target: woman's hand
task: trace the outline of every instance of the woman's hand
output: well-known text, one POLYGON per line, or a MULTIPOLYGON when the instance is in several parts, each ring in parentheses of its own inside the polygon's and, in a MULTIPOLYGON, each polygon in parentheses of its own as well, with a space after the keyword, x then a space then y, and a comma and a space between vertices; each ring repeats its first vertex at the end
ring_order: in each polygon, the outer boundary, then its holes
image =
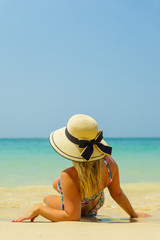
POLYGON ((28 212, 23 216, 17 219, 18 220, 14 220, 11 222, 21 222, 25 220, 29 220, 29 218, 32 223, 36 217, 37 218, 39 215, 39 209, 40 205, 38 205, 33 207, 32 207, 29 212, 28 212))
POLYGON ((151 215, 144 213, 136 213, 137 217, 135 218, 144 218, 151 217, 151 215))

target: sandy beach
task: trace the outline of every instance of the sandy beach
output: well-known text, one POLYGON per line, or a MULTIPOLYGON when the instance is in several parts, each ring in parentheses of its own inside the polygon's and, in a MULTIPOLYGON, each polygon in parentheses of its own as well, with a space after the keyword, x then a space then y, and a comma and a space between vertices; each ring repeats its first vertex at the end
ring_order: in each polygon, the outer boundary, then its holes
POLYGON ((4 240, 9 239, 43 239, 41 238, 50 239, 69 239, 74 236, 77 239, 94 239, 103 238, 118 239, 116 238, 125 239, 159 239, 160 219, 160 183, 137 183, 135 184, 123 184, 122 188, 127 195, 133 206, 137 212, 143 212, 151 214, 152 218, 134 220, 132 222, 127 215, 111 198, 106 188, 105 195, 106 198, 104 206, 99 210, 97 218, 82 218, 80 222, 57 222, 53 223, 41 217, 37 218, 34 223, 27 222, 17 223, 12 223, 12 220, 22 215, 33 205, 41 203, 44 196, 50 194, 55 194, 51 186, 34 186, 22 187, 0 188, 0 239, 4 240))
POLYGON ((143 223, 128 224, 120 223, 113 223, 115 224, 103 223, 77 222, 69 222, 63 223, 65 222, 55 223, 31 223, 33 224, 28 223, 14 224, 6 222, 0 222, 0 237, 2 240, 19 239, 17 240, 24 239, 48 239, 46 240, 55 239, 97 239, 99 238, 104 239, 135 239, 140 240, 138 239, 144 240, 159 239, 159 225, 155 223, 149 223, 151 224, 143 223))

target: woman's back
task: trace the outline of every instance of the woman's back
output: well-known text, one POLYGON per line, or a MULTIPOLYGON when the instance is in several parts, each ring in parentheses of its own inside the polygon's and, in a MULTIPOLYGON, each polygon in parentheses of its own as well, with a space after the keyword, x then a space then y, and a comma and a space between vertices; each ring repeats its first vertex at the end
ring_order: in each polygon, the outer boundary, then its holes
MULTIPOLYGON (((107 157, 99 161, 101 161, 101 176, 100 187, 96 193, 91 193, 91 196, 93 196, 89 198, 85 197, 84 200, 81 195, 81 190, 79 178, 78 173, 75 167, 74 166, 63 171, 61 175, 61 178, 58 179, 58 191, 60 192, 62 201, 64 202, 65 198, 64 194, 63 181, 64 176, 62 175, 65 175, 65 180, 64 178, 65 184, 66 187, 69 183, 71 184, 70 188, 74 196, 74 188, 76 191, 75 190, 76 194, 78 191, 79 202, 81 203, 82 215, 88 215, 89 212, 95 213, 96 212, 94 208, 99 201, 100 201, 100 207, 102 206, 104 201, 104 197, 103 190, 110 184, 112 180, 112 176, 111 169, 113 170, 112 161, 113 160, 108 157, 107 157), (111 164, 111 168, 110 167, 111 164)), ((66 206, 67 202, 63 205, 66 206)))

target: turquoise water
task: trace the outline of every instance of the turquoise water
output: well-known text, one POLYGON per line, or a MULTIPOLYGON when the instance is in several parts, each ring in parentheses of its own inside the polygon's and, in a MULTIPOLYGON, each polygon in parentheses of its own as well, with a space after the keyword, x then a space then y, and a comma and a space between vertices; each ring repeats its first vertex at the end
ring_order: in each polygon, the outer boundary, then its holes
MULTIPOLYGON (((72 165, 71 161, 67 160, 56 153, 50 145, 48 139, 0 139, 0 187, 35 185, 50 185, 54 179, 59 176, 62 170, 72 165)), ((146 182, 160 182, 160 138, 126 138, 122 139, 120 138, 111 138, 109 139, 105 139, 109 145, 113 146, 113 157, 116 161, 120 170, 120 177, 121 183, 146 182)))

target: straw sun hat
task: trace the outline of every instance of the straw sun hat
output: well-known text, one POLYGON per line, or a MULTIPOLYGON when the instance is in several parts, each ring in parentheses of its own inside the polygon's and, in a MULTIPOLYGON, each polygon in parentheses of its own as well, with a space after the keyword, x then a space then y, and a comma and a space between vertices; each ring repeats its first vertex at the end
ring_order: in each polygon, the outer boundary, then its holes
POLYGON ((49 138, 51 146, 55 149, 57 153, 68 159, 73 161, 84 162, 99 160, 103 158, 107 155, 111 155, 112 147, 107 144, 103 139, 103 133, 101 129, 98 133, 98 126, 96 121, 91 117, 87 115, 79 114, 72 116, 69 120, 67 124, 67 127, 64 127, 55 131, 51 133, 49 138))

